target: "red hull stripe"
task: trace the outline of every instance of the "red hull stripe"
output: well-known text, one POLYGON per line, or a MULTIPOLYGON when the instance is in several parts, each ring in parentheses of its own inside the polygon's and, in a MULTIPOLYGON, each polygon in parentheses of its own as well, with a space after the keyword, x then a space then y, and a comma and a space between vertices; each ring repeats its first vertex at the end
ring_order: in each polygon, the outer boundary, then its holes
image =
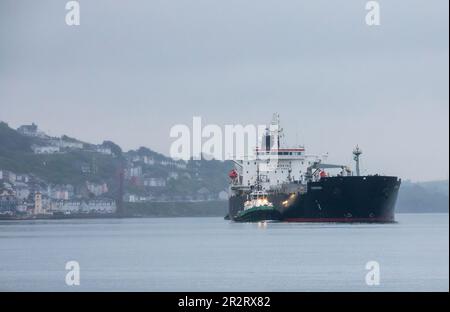
POLYGON ((392 220, 384 218, 288 218, 283 220, 283 221, 290 222, 347 222, 345 223, 354 222, 392 222, 395 220, 392 220))

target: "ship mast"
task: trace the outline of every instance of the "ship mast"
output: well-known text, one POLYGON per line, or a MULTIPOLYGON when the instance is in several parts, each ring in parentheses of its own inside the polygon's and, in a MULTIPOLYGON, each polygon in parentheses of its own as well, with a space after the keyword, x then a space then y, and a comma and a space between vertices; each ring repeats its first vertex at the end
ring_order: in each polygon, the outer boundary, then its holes
MULTIPOLYGON (((256 153, 256 166, 257 164, 256 171, 256 181, 255 185, 256 191, 260 191, 261 189, 260 173, 259 160, 259 155, 257 150, 256 153)), ((258 142, 257 145, 258 147, 258 142)))
POLYGON ((256 190, 259 191, 261 190, 261 182, 260 177, 259 162, 257 162, 257 170, 256 185, 256 190))
POLYGON ((360 149, 358 145, 357 145, 355 149, 353 151, 354 159, 356 163, 356 175, 359 176, 360 176, 360 155, 362 154, 362 150, 360 149))

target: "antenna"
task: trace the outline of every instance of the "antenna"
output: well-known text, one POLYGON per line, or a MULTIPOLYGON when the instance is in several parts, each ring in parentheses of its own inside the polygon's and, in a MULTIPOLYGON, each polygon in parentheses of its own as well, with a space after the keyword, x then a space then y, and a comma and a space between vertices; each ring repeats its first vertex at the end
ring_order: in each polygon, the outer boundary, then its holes
POLYGON ((256 191, 260 191, 261 189, 260 169, 260 167, 258 153, 257 151, 256 156, 256 174, 256 181, 255 188, 256 186, 256 191))
POLYGON ((362 150, 360 149, 358 145, 357 145, 353 151, 354 159, 356 163, 356 175, 359 176, 360 176, 360 155, 362 154, 362 150))

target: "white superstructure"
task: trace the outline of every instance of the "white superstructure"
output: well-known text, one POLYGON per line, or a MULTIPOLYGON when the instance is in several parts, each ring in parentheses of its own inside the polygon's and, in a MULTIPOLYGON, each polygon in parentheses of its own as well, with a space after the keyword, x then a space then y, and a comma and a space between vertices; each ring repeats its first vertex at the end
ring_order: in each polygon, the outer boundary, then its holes
POLYGON ((327 165, 322 165, 327 156, 307 155, 304 146, 287 147, 283 145, 283 130, 280 126, 278 114, 274 114, 270 127, 266 128, 265 134, 262 136, 262 140, 255 152, 255 157, 250 158, 246 157, 242 159, 235 159, 235 170, 229 173, 232 181, 232 189, 245 189, 250 188, 256 184, 259 170, 259 177, 262 190, 269 191, 280 189, 287 184, 305 185, 309 181, 314 180, 319 178, 319 168, 323 166, 327 168, 341 168, 341 174, 350 174, 348 168, 343 166, 327 165))

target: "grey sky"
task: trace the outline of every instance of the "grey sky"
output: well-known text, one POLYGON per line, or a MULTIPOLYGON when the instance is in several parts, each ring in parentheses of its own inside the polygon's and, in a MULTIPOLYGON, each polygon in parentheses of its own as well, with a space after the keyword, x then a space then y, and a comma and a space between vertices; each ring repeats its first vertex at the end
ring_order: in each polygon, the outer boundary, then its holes
POLYGON ((50 134, 57 135, 65 134, 92 142, 110 139, 127 149, 144 145, 168 155, 170 145, 169 130, 172 125, 180 123, 191 124, 193 115, 202 116, 205 123, 225 124, 268 123, 273 112, 279 112, 290 141, 295 144, 296 132, 310 153, 330 153, 329 161, 350 163, 352 147, 359 142, 364 151, 363 166, 369 172, 391 174, 414 180, 448 179, 449 169, 449 84, 448 0, 381 1, 381 27, 368 27, 365 23, 365 0, 302 1, 298 0, 164 0, 124 1, 102 0, 81 0, 81 26, 71 27, 65 25, 65 0, 46 1, 2 0, 0 6, 0 119, 15 127, 33 121, 50 134))

